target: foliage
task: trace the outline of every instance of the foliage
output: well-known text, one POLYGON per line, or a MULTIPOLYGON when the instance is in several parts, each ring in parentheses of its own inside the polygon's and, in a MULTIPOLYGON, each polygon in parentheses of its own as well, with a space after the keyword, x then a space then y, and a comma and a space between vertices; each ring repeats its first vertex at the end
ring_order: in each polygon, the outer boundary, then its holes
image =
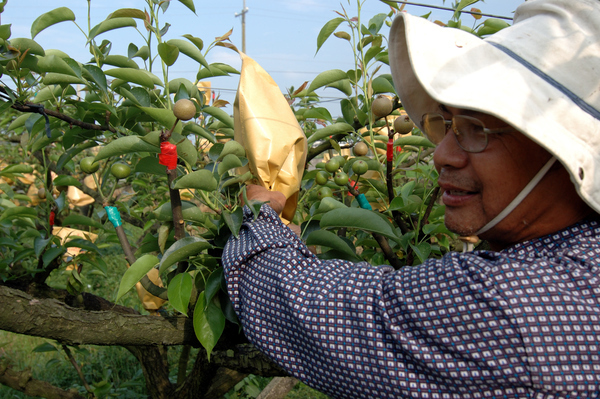
MULTIPOLYGON (((214 77, 240 73, 226 64, 208 64, 205 57, 216 45, 231 48, 228 31, 205 47, 203 40, 188 34, 182 39, 168 38, 169 24, 162 21, 169 9, 169 1, 147 0, 144 9, 125 8, 116 10, 96 26, 81 27, 76 15, 67 7, 59 7, 42 15, 31 25, 31 38, 12 38, 11 25, 0 25, 0 70, 2 77, 0 101, 4 164, 0 164, 0 278, 6 287, 48 286, 66 291, 79 304, 98 280, 114 288, 103 296, 129 306, 133 298, 127 293, 139 283, 152 294, 161 314, 191 316, 195 333, 204 351, 197 354, 209 360, 226 329, 240 330, 226 290, 219 256, 230 235, 237 235, 243 222, 239 198, 251 173, 238 175, 237 170, 248 163, 244 151, 233 143, 233 118, 223 109, 228 103, 212 96, 200 83, 214 77), (87 63, 73 59, 60 49, 44 49, 34 40, 45 28, 62 23, 76 23, 92 57, 87 63), (112 43, 101 36, 116 29, 137 29, 141 43, 130 43, 126 55, 112 53, 112 43), (171 69, 183 55, 199 63, 195 82, 170 76, 171 69), (118 244, 129 266, 116 285, 109 277, 116 273, 104 259, 118 244), (189 122, 180 121, 173 112, 174 103, 189 100, 197 112, 189 122), (60 228, 71 228, 69 235, 59 235, 60 228), (177 148, 175 162, 166 152, 177 148), (157 271, 153 281, 148 274, 157 271)), ((317 37, 317 53, 333 37, 349 47, 356 62, 349 72, 336 69, 322 72, 312 80, 288 91, 287 98, 309 141, 309 154, 294 222, 302 226, 302 236, 323 259, 338 258, 402 267, 415 265, 452 249, 453 237, 443 224, 443 207, 438 202, 437 173, 431 162, 432 145, 416 128, 404 133, 394 131, 394 119, 406 118, 389 75, 378 72, 388 63, 387 40, 382 30, 402 8, 391 4, 389 13, 362 20, 360 0, 356 18, 342 8, 337 17, 326 23, 317 37), (318 91, 326 88, 337 90, 345 96, 340 102, 340 117, 335 119, 320 103, 318 91), (390 102, 389 110, 383 114, 372 106, 378 96, 390 102), (352 156, 350 149, 362 141, 368 145, 369 153, 352 156)), ((501 29, 504 25, 490 18, 467 29, 461 22, 461 10, 477 1, 463 1, 455 5, 457 12, 447 24, 483 36, 501 29)), ((97 396, 120 395, 120 385, 111 382, 109 367, 100 375, 94 375, 92 386, 78 387, 97 396)), ((238 398, 262 387, 263 381, 251 378, 234 389, 238 398)), ((69 353, 68 347, 47 343, 45 349, 69 353)), ((192 12, 197 12, 193 0, 178 0, 192 12)))

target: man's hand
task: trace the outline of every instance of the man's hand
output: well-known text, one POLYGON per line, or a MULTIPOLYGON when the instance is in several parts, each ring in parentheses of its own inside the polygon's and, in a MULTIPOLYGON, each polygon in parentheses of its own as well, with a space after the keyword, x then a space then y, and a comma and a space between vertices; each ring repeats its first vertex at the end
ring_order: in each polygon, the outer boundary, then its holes
POLYGON ((263 202, 267 202, 276 213, 280 215, 283 210, 286 202, 286 196, 280 192, 276 191, 270 191, 265 188, 261 186, 255 185, 248 185, 246 188, 246 192, 248 200, 255 200, 263 202))

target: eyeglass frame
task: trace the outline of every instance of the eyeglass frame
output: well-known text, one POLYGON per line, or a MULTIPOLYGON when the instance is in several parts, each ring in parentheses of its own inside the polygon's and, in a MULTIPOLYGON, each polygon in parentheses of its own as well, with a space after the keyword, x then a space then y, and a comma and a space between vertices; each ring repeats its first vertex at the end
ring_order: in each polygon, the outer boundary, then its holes
POLYGON ((422 131, 425 135, 431 141, 437 146, 450 129, 452 130, 455 139, 460 148, 465 151, 471 153, 479 153, 485 151, 489 142, 488 134, 506 133, 512 131, 516 131, 516 129, 510 126, 502 128, 492 129, 485 127, 485 124, 480 119, 466 115, 453 115, 451 120, 446 120, 442 114, 434 112, 424 113, 421 119, 421 126, 425 126, 424 121, 427 116, 439 116, 443 122, 445 126, 444 136, 437 143, 430 139, 431 136, 422 127, 422 131), (485 142, 482 149, 478 150, 470 150, 463 147, 458 138, 458 135, 462 133, 463 137, 465 133, 459 132, 454 121, 456 117, 464 118, 464 119, 477 121, 481 126, 485 138, 485 142))

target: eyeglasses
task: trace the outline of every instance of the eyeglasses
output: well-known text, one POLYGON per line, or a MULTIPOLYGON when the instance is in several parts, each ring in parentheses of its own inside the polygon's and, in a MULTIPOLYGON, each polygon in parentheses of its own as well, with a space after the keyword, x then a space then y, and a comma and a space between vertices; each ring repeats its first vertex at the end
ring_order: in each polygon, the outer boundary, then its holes
POLYGON ((516 130, 511 127, 492 129, 486 128, 482 121, 474 117, 463 115, 454 115, 451 120, 446 120, 441 114, 435 113, 427 113, 423 115, 421 123, 422 131, 431 142, 437 145, 443 140, 447 132, 451 127, 458 145, 465 151, 472 153, 478 153, 484 151, 488 144, 488 134, 495 133, 503 133, 516 130))

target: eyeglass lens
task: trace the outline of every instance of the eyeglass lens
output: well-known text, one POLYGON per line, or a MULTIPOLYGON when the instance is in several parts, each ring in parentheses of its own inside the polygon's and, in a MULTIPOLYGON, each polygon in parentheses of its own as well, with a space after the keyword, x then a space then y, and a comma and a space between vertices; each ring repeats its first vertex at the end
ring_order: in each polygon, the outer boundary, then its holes
POLYGON ((444 119, 442 115, 435 113, 428 113, 423 116, 422 122, 423 132, 431 142, 437 145, 442 141, 451 125, 456 139, 459 144, 465 151, 474 152, 479 152, 484 150, 487 144, 487 136, 485 131, 485 127, 481 121, 473 117, 462 115, 458 115, 454 116, 451 122, 444 119))

